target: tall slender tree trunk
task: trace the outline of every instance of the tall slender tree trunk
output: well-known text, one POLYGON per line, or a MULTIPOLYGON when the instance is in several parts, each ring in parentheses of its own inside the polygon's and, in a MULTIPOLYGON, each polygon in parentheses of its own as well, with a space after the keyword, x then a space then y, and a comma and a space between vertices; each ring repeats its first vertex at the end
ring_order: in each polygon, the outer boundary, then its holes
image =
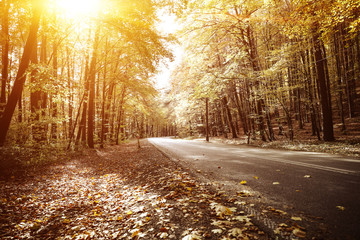
MULTIPOLYGON (((32 135, 34 140, 38 142, 44 141, 44 134, 42 130, 42 124, 39 122, 41 114, 42 99, 42 95, 41 86, 36 86, 36 90, 35 91, 31 91, 30 95, 31 115, 32 115, 30 119, 34 121, 32 128, 32 135)), ((35 48, 32 52, 31 61, 32 64, 38 64, 37 53, 37 47, 35 44, 35 48)), ((33 84, 36 84, 37 80, 38 69, 34 68, 31 73, 31 79, 30 79, 33 84)))
MULTIPOLYGON (((40 63, 44 65, 48 64, 47 63, 47 37, 45 33, 43 33, 41 41, 40 52, 40 63)), ((48 107, 48 94, 46 91, 42 90, 40 92, 40 107, 39 105, 41 116, 39 116, 45 118, 47 113, 46 111, 48 107)), ((48 124, 46 123, 41 123, 40 129, 41 133, 41 141, 45 141, 47 140, 47 136, 48 124)), ((46 29, 47 25, 47 24, 44 17, 42 24, 42 28, 46 29)))
POLYGON ((240 119, 244 134, 247 134, 248 132, 248 128, 244 112, 241 105, 239 96, 237 90, 236 85, 237 84, 233 83, 232 89, 234 96, 234 101, 238 111, 238 115, 240 119))
MULTIPOLYGON (((106 139, 106 138, 108 131, 108 127, 107 114, 105 108, 107 105, 106 88, 107 88, 106 69, 107 62, 106 61, 106 55, 105 58, 105 65, 103 75, 103 80, 102 97, 101 116, 101 128, 100 143, 100 147, 103 148, 104 148, 104 142, 106 139)), ((109 92, 110 90, 110 85, 109 87, 109 92)), ((106 40, 106 45, 107 45, 107 41, 106 40)), ((107 50, 107 46, 106 47, 107 50)))
POLYGON ((34 5, 33 15, 32 19, 29 33, 24 49, 17 74, 13 86, 12 91, 10 95, 2 117, 0 120, 0 146, 4 145, 7 133, 9 129, 11 120, 15 109, 18 102, 21 98, 22 93, 24 85, 26 78, 26 71, 29 65, 31 54, 34 48, 35 48, 40 19, 43 8, 41 2, 42 1, 36 1, 34 5))
POLYGON ((79 104, 78 110, 77 113, 73 127, 71 124, 70 128, 69 141, 67 149, 70 149, 72 140, 75 134, 75 131, 79 116, 80 116, 80 112, 82 104, 87 94, 88 93, 84 93, 84 94, 79 104))
MULTIPOLYGON (((57 140, 57 123, 56 119, 58 115, 58 107, 56 97, 57 93, 56 92, 52 95, 51 96, 51 115, 53 122, 54 120, 56 121, 51 124, 51 138, 55 140, 56 138, 57 140)), ((53 44, 53 76, 56 80, 58 76, 57 70, 58 72, 58 44, 56 40, 53 44)))
POLYGON ((85 84, 84 101, 81 115, 81 119, 79 125, 78 133, 76 138, 75 145, 77 145, 81 138, 82 144, 86 144, 86 131, 87 109, 89 93, 89 87, 88 74, 89 68, 88 70, 88 65, 89 59, 88 61, 89 56, 86 56, 85 65, 84 82, 85 84))
POLYGON ((23 101, 22 103, 23 98, 23 94, 22 92, 18 101, 18 121, 19 123, 23 122, 23 101))
POLYGON ((352 79, 351 80, 352 75, 352 72, 350 60, 350 56, 351 54, 350 49, 351 41, 347 39, 346 34, 344 29, 346 28, 345 24, 343 22, 339 27, 339 31, 341 38, 340 44, 340 48, 343 49, 342 54, 342 58, 344 70, 343 76, 344 74, 345 91, 347 100, 347 104, 348 114, 350 118, 354 118, 354 96, 353 92, 356 90, 351 87, 352 79))
MULTIPOLYGON (((255 76, 259 73, 260 69, 260 65, 258 61, 258 57, 256 45, 255 40, 256 42, 255 36, 254 38, 253 32, 250 26, 247 27, 247 32, 249 48, 249 56, 252 67, 254 72, 255 72, 255 76)), ((261 95, 257 94, 255 107, 258 117, 258 126, 260 134, 262 141, 266 141, 265 130, 264 120, 263 113, 264 105, 264 101, 261 95)), ((258 90, 260 86, 260 83, 258 79, 255 80, 255 85, 254 87, 258 90)))
POLYGON ((100 27, 100 25, 96 28, 95 37, 93 48, 92 58, 90 63, 89 76, 89 98, 88 119, 88 124, 87 141, 88 145, 90 148, 94 148, 94 128, 95 106, 95 88, 96 68, 97 54, 99 41, 100 27))
POLYGON ((2 5, 0 5, 3 9, 2 30, 1 35, 3 40, 2 53, 2 74, 1 83, 0 102, 0 117, 1 117, 5 107, 6 103, 6 88, 8 79, 9 57, 9 8, 10 4, 6 1, 5 0, 0 3, 2 5))
POLYGON ((70 59, 70 52, 69 48, 66 49, 67 59, 67 86, 69 91, 68 106, 69 122, 68 126, 69 132, 68 130, 69 139, 72 134, 73 130, 73 128, 72 130, 73 124, 73 100, 72 81, 73 77, 72 72, 73 67, 72 63, 73 63, 70 59))
POLYGON ((335 57, 336 61, 337 77, 337 85, 338 101, 339 115, 341 119, 341 129, 342 131, 346 130, 345 118, 344 116, 343 97, 343 77, 341 63, 340 59, 339 40, 338 33, 337 33, 335 34, 334 35, 334 39, 335 57))
POLYGON ((230 109, 228 105, 228 101, 225 95, 223 98, 223 102, 227 116, 228 122, 231 129, 232 134, 232 138, 236 138, 238 137, 237 134, 236 129, 233 122, 232 117, 232 115, 230 109))
POLYGON ((205 127, 206 125, 205 129, 206 127, 206 141, 209 142, 209 98, 207 97, 205 98, 206 112, 206 117, 205 115, 206 122, 205 127))
POLYGON ((324 54, 322 52, 322 42, 318 33, 315 33, 313 37, 314 45, 314 50, 315 58, 317 73, 317 79, 319 87, 320 93, 320 98, 322 110, 323 130, 323 137, 324 141, 334 141, 333 122, 331 104, 329 101, 330 97, 328 96, 329 92, 327 83, 326 74, 324 54))

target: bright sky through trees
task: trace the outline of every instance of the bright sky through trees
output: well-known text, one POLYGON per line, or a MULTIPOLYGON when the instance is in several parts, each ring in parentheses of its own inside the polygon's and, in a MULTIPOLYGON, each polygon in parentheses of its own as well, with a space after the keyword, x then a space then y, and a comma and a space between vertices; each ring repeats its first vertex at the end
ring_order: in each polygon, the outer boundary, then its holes
POLYGON ((162 64, 173 57, 170 50, 170 45, 174 38, 158 31, 159 13, 164 5, 152 0, 30 0, 18 1, 16 5, 10 0, 1 0, 0 5, 0 25, 1 31, 0 46, 1 56, 0 126, 6 126, 0 129, 0 147, 6 142, 12 145, 15 135, 7 135, 11 128, 28 119, 35 127, 29 129, 28 139, 35 142, 40 141, 67 139, 66 149, 81 142, 92 148, 96 144, 102 144, 111 139, 119 143, 128 132, 124 132, 128 120, 133 129, 128 133, 146 135, 138 128, 144 124, 151 124, 153 133, 162 131, 164 125, 164 131, 168 131, 160 105, 153 100, 158 93, 155 88, 153 78, 162 64), (24 41, 13 41, 23 34, 24 41), (26 72, 29 76, 27 81, 24 76, 26 72), (14 60, 10 61, 9 56, 14 56, 14 60), (100 140, 93 138, 98 135, 100 140), (15 114, 20 118, 14 119, 15 114), (15 56, 14 53, 22 53, 15 56))
POLYGON ((93 14, 96 12, 100 5, 101 1, 99 0, 56 0, 56 4, 59 6, 60 10, 64 11, 64 13, 70 17, 77 18, 75 17, 80 17, 86 15, 93 14))
MULTIPOLYGON (((60 11, 68 17, 72 18, 77 19, 90 16, 97 13, 95 12, 100 8, 102 3, 101 0, 55 0, 56 4, 59 8, 60 11)), ((164 88, 168 88, 170 85, 170 77, 171 73, 176 66, 181 60, 183 50, 178 44, 170 46, 174 52, 175 60, 172 62, 168 62, 161 67, 159 73, 155 77, 156 86, 160 89, 164 88)), ((158 26, 158 31, 168 34, 174 34, 179 27, 179 25, 176 20, 176 16, 167 14, 163 11, 159 11, 160 22, 158 26)))
MULTIPOLYGON (((171 73, 180 62, 184 51, 180 44, 173 44, 171 47, 175 58, 173 62, 169 62, 165 65, 163 65, 159 72, 156 76, 155 78, 156 84, 159 89, 168 88, 169 88, 170 84, 170 81, 171 73)), ((161 20, 158 26, 158 30, 164 33, 169 34, 174 34, 179 28, 180 27, 175 15, 169 15, 163 12, 160 12, 160 20, 161 20)))

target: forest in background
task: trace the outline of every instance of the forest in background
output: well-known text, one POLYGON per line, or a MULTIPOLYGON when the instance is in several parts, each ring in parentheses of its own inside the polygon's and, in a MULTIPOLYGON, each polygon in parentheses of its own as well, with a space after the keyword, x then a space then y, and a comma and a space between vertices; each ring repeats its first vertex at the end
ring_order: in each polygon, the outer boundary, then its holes
POLYGON ((185 26, 178 35, 184 45, 185 50, 183 62, 172 75, 172 90, 167 99, 172 106, 180 135, 184 136, 195 135, 231 138, 246 137, 248 143, 253 140, 272 141, 279 139, 300 140, 316 139, 323 141, 333 141, 347 135, 353 143, 359 142, 360 84, 360 2, 355 0, 321 0, 317 1, 297 0, 285 0, 243 1, 229 0, 217 1, 188 1, 181 19, 181 25, 185 26))
MULTIPOLYGON (((169 4, 161 1, 142 0, 126 1, 100 1, 96 11, 73 15, 62 8, 59 0, 37 0, 33 1, 1 0, 1 71, 0 120, 0 145, 7 147, 34 147, 38 149, 47 146, 66 149, 82 146, 93 148, 97 145, 102 146, 107 143, 116 144, 129 138, 170 135, 172 129, 166 119, 166 110, 161 106, 153 78, 160 64, 166 60, 172 60, 173 56, 167 45, 174 41, 173 37, 157 31, 158 11, 169 4)), ((72 9, 77 13, 80 9, 72 9)), ((74 8, 81 7, 74 4, 74 8)))
POLYGON ((77 149, 81 147, 102 147, 106 144, 116 144, 127 139, 177 135, 182 137, 193 136, 222 137, 235 139, 245 136, 248 142, 255 140, 269 142, 280 139, 312 138, 331 142, 342 136, 358 136, 352 141, 358 143, 360 106, 359 102, 360 84, 360 2, 355 0, 321 0, 317 1, 297 0, 243 0, 201 1, 139 0, 125 1, 103 0, 96 11, 74 17, 58 6, 59 0, 0 0, 1 38, 0 145, 4 151, 11 149, 26 156, 28 147, 36 152, 49 148, 62 149, 77 149), (173 59, 171 44, 180 44, 184 49, 183 59, 172 74, 171 90, 161 94, 155 87, 154 77, 162 64, 173 59), (158 31, 159 14, 165 10, 166 14, 176 14, 181 29, 172 36, 158 31))

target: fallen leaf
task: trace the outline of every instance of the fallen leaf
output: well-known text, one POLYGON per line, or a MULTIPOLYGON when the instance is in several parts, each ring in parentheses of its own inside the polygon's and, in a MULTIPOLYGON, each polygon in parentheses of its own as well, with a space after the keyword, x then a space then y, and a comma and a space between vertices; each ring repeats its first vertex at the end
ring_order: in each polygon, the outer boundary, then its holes
POLYGON ((302 218, 298 217, 291 217, 292 220, 297 221, 302 221, 302 218))
POLYGON ((255 176, 252 177, 257 180, 259 179, 259 177, 255 176))
POLYGON ((133 238, 139 234, 140 230, 136 229, 132 234, 132 238, 133 238))
POLYGON ((169 235, 165 232, 164 232, 162 233, 161 233, 159 237, 163 239, 163 238, 167 238, 168 236, 169 235))
POLYGON ((70 223, 70 220, 69 219, 65 219, 64 218, 63 223, 70 223))
POLYGON ((235 210, 236 212, 236 208, 229 208, 219 204, 214 203, 216 204, 212 204, 212 208, 215 208, 216 215, 217 215, 221 218, 223 218, 224 215, 232 215, 235 210))
POLYGON ((239 183, 242 185, 246 185, 247 183, 247 181, 243 180, 239 183))
POLYGON ((342 211, 346 210, 345 209, 345 207, 341 206, 336 206, 336 208, 342 211))
POLYGON ((245 223, 250 222, 251 219, 247 216, 237 216, 232 219, 245 223))
POLYGON ((311 176, 309 175, 305 175, 304 178, 311 178, 311 176))
POLYGON ((273 182, 273 185, 279 185, 281 183, 277 182, 273 182))
POLYGON ((31 230, 36 231, 39 229, 40 229, 41 225, 37 223, 34 223, 30 228, 31 230))
POLYGON ((189 234, 182 238, 182 240, 199 240, 202 238, 200 236, 195 233, 190 233, 192 234, 189 234))
POLYGON ((292 232, 295 236, 301 238, 305 238, 306 237, 306 233, 303 231, 297 228, 295 228, 292 232))
POLYGON ((221 229, 214 229, 210 231, 214 232, 212 233, 219 234, 220 234, 224 231, 221 229))
POLYGON ((288 214, 284 211, 280 210, 277 210, 279 209, 275 210, 275 212, 283 215, 287 215, 288 214))
POLYGON ((239 202, 241 201, 237 201, 235 202, 234 203, 234 204, 241 205, 246 205, 246 202, 243 201, 239 202))
POLYGON ((234 228, 229 231, 230 232, 230 236, 237 237, 241 235, 242 235, 242 230, 239 228, 234 228))

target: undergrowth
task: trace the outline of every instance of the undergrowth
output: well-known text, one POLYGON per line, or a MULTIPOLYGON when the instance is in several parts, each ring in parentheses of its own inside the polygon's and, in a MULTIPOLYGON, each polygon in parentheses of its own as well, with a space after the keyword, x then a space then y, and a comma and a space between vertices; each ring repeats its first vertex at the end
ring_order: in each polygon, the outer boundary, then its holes
POLYGON ((32 168, 61 161, 68 161, 73 156, 82 154, 83 150, 81 147, 76 150, 72 150, 68 151, 65 146, 57 144, 17 144, 13 145, 6 145, 0 148, 0 169, 1 175, 5 176, 12 175, 18 172, 26 171, 27 169, 32 168))

